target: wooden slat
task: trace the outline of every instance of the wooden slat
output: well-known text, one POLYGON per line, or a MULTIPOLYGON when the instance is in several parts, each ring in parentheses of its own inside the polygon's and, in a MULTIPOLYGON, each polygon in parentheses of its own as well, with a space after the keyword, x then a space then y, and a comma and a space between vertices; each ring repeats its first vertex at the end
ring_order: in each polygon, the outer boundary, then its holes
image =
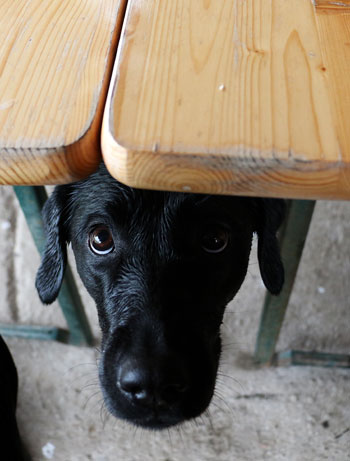
POLYGON ((350 164, 350 130, 346 130, 346 122, 350 117, 347 95, 350 91, 349 54, 349 2, 334 2, 302 0, 287 1, 283 0, 130 0, 106 106, 102 134, 102 148, 105 161, 112 174, 123 182, 136 187, 203 192, 302 198, 350 198, 349 172, 350 164))
POLYGON ((345 197, 350 199, 350 97, 350 0, 343 0, 340 2, 325 0, 316 0, 317 22, 319 33, 321 49, 327 72, 329 76, 329 85, 332 103, 333 116, 340 147, 341 169, 340 167, 339 187, 345 191, 345 197))
POLYGON ((100 160, 99 138, 103 110, 122 21, 125 10, 126 0, 52 0, 48 1, 34 0, 0 0, 0 184, 43 184, 68 182, 85 176, 95 169, 100 160))

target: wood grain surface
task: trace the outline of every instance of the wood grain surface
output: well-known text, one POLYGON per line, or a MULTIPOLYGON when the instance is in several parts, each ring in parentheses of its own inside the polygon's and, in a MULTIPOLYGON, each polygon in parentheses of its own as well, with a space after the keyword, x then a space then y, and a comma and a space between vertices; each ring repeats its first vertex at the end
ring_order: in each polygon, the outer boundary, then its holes
POLYGON ((102 149, 106 164, 115 177, 131 186, 148 188, 229 194, 303 198, 350 199, 350 193, 350 71, 350 2, 298 0, 190 0, 129 0, 127 11, 105 111, 102 133, 102 149))
POLYGON ((52 184, 72 181, 87 175, 95 169, 100 160, 100 132, 104 105, 124 13, 127 0, 49 0, 0 0, 0 184, 52 184))

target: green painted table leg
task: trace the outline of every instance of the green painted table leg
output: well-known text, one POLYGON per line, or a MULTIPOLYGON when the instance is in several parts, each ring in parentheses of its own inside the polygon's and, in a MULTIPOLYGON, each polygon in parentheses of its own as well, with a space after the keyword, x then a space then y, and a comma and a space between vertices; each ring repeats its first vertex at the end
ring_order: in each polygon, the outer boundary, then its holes
POLYGON ((288 209, 286 219, 280 235, 280 246, 282 259, 285 267, 285 281, 283 289, 279 296, 274 296, 267 292, 263 309, 255 350, 254 358, 256 362, 263 364, 267 364, 271 363, 282 324, 293 286, 299 264, 316 202, 312 201, 296 200, 292 200, 288 202, 288 209))
POLYGON ((274 361, 276 365, 288 366, 291 365, 314 366, 319 366, 331 368, 337 367, 338 368, 350 368, 350 354, 328 353, 316 351, 310 351, 290 350, 288 351, 282 352, 275 354, 274 361))
MULTIPOLYGON (((72 273, 68 264, 58 299, 69 328, 69 343, 77 345, 93 345, 93 337, 72 273)), ((46 192, 44 186, 15 186, 14 190, 24 213, 27 223, 39 252, 42 253, 45 243, 45 235, 43 223, 41 215, 41 209, 47 198, 46 192)))
POLYGON ((94 342, 93 337, 87 317, 72 273, 69 265, 67 265, 63 282, 59 293, 58 300, 68 325, 70 334, 70 343, 76 345, 93 345, 94 342))
POLYGON ((10 325, 0 324, 0 335, 11 337, 17 337, 30 339, 49 340, 53 340, 65 343, 69 343, 69 332, 63 329, 55 327, 48 327, 28 325, 10 325))

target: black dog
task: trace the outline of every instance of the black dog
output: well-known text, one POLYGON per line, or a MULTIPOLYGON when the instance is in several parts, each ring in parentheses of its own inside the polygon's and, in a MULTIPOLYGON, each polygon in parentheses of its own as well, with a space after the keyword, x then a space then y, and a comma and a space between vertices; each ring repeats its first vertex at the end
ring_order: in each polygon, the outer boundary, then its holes
POLYGON ((0 362, 1 366, 0 377, 0 422, 1 426, 0 437, 1 459, 16 461, 30 461, 30 457, 22 443, 18 429, 16 418, 17 395, 18 387, 18 379, 16 367, 10 352, 2 337, 0 335, 0 362))
POLYGON ((207 408, 213 395, 221 348, 220 329, 225 307, 238 291, 246 274, 253 233, 258 233, 258 253, 260 269, 264 283, 271 293, 277 294, 283 285, 283 268, 279 254, 276 232, 283 218, 284 202, 280 200, 217 196, 138 190, 124 186, 111 177, 102 163, 97 172, 85 180, 56 188, 44 207, 43 214, 47 229, 47 242, 36 284, 41 300, 45 303, 52 303, 58 295, 66 264, 66 244, 71 241, 78 270, 84 284, 96 303, 102 332, 102 353, 99 374, 105 402, 110 412, 114 415, 146 428, 161 429, 198 416, 207 408))

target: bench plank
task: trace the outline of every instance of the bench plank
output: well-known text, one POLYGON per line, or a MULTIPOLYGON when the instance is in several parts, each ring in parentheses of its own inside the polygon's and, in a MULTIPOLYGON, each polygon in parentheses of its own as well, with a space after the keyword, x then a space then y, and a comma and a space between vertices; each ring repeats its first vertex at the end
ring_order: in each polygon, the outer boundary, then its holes
POLYGON ((269 2, 262 0, 231 1, 223 0, 130 0, 128 6, 105 112, 102 135, 102 150, 107 167, 116 178, 134 187, 214 193, 300 198, 350 198, 350 130, 345 127, 349 119, 350 65, 350 7, 349 2, 312 2, 308 0, 273 0, 269 2))
POLYGON ((100 160, 100 131, 105 100, 126 4, 126 0, 106 0, 102 1, 86 0, 53 0, 44 2, 39 0, 0 0, 0 184, 52 184, 72 181, 87 175, 96 168, 100 160))

